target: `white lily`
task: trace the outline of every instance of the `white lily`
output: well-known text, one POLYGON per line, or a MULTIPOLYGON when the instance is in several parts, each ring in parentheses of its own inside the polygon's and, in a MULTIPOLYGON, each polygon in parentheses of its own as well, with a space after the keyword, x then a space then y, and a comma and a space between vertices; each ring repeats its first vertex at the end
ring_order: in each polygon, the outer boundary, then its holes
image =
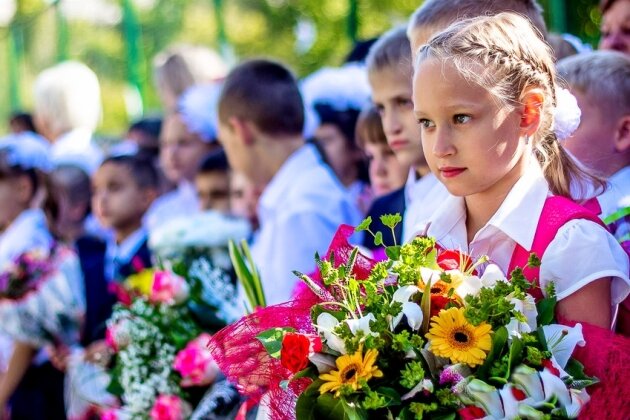
POLYGON ((336 368, 335 356, 328 355, 321 353, 314 353, 308 357, 311 362, 315 365, 317 369, 319 374, 327 373, 336 368))
POLYGON ((465 383, 460 398, 464 403, 482 407, 487 414, 492 418, 503 418, 503 411, 501 399, 499 392, 496 388, 478 379, 473 379, 465 383))
POLYGON ((364 334, 364 336, 372 335, 373 336, 377 336, 378 334, 371 331, 370 328, 370 322, 375 321, 375 316, 371 313, 357 319, 350 319, 345 321, 348 325, 353 335, 357 335, 358 331, 362 331, 364 334))
POLYGON ((334 316, 326 312, 322 312, 317 318, 316 326, 319 331, 324 335, 325 343, 332 349, 342 354, 346 354, 345 344, 344 341, 333 332, 335 328, 340 322, 334 316))
POLYGON ((573 327, 569 327, 564 325, 554 324, 543 326, 543 330, 549 351, 552 353, 552 361, 556 361, 560 368, 564 369, 576 346, 583 346, 586 344, 582 332, 582 325, 578 323, 573 327))
POLYGON ((540 402, 545 400, 545 395, 540 377, 536 369, 523 365, 519 365, 512 374, 511 380, 523 390, 528 397, 532 398, 533 401, 540 402))
POLYGON ((402 396, 401 399, 403 401, 414 397, 418 393, 426 390, 430 393, 433 393, 434 389, 433 382, 429 379, 425 379, 421 381, 413 388, 407 393, 402 396))
POLYGON ((502 271, 497 265, 493 264, 488 264, 484 271, 484 272, 480 279, 481 283, 485 287, 490 287, 488 288, 494 287, 497 282, 500 281, 504 282, 508 282, 505 275, 502 271))
POLYGON ((430 269, 425 267, 421 267, 420 269, 420 273, 422 281, 426 284, 427 283, 433 284, 439 280, 441 275, 441 271, 430 269))
MULTIPOLYGON (((464 298, 469 295, 476 296, 478 295, 482 287, 482 284, 478 276, 465 276, 460 273, 461 278, 459 286, 455 288, 455 293, 463 299, 464 298)), ((451 274, 452 279, 454 274, 451 274)), ((451 271, 448 272, 451 273, 451 271)))
POLYGON ((423 321, 423 314, 421 308, 417 303, 409 301, 414 294, 415 294, 421 291, 418 287, 411 285, 399 287, 394 294, 391 301, 402 303, 402 309, 390 322, 390 329, 393 331, 401 321, 404 314, 407 318, 408 325, 414 330, 418 330, 421 326, 423 321))
POLYGON ((565 407, 565 409, 569 418, 577 418, 582 408, 590 401, 590 397, 585 389, 580 390, 572 389, 570 390, 571 400, 571 404, 565 407))

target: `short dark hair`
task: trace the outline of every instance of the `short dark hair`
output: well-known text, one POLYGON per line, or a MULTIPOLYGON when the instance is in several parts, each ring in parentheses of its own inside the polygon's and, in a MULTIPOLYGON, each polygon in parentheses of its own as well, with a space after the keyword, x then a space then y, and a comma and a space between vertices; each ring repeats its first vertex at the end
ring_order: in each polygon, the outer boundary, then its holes
POLYGON ((219 101, 219 120, 225 122, 231 117, 235 116, 241 119, 251 121, 264 133, 270 135, 294 135, 302 133, 304 122, 304 108, 302 98, 295 77, 286 67, 279 63, 264 59, 254 59, 242 63, 233 69, 226 78, 219 101))
POLYGON ((151 160, 132 155, 118 155, 108 157, 101 163, 101 167, 107 164, 119 165, 127 168, 131 173, 133 181, 142 189, 155 189, 159 188, 159 177, 156 168, 151 160))
POLYGON ((199 174, 204 174, 216 172, 224 173, 228 172, 230 168, 227 157, 225 152, 222 148, 213 151, 207 154, 202 160, 197 172, 199 174))
POLYGON ((372 105, 364 109, 359 116, 356 127, 356 144, 363 149, 366 144, 387 145, 387 140, 383 129, 381 117, 376 107, 372 105))
POLYGON ((604 14, 619 0, 601 0, 600 3, 600 9, 602 14, 604 14))

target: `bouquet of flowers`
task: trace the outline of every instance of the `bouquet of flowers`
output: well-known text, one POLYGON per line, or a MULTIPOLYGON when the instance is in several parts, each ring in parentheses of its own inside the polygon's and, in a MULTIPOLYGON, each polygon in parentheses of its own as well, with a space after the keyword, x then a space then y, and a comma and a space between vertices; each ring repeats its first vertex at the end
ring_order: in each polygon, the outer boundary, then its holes
POLYGON ((70 347, 78 343, 85 306, 83 288, 83 281, 78 259, 72 251, 62 246, 53 245, 50 249, 37 249, 22 254, 0 272, 0 331, 15 340, 25 342, 37 347, 42 347, 47 344, 59 345, 70 347))
MULTIPOLYGON (((230 240, 240 240, 249 234, 246 224, 216 213, 206 213, 186 223, 175 223, 175 227, 169 226, 150 239, 150 245, 163 268, 159 270, 144 270, 126 279, 117 289, 120 302, 115 307, 106 332, 106 341, 115 354, 108 391, 119 399, 119 404, 104 412, 103 418, 166 419, 174 420, 196 417, 196 409, 213 414, 229 410, 239 400, 236 391, 232 392, 233 401, 225 401, 226 405, 212 404, 213 389, 209 387, 218 379, 219 372, 207 346, 211 334, 239 318, 243 313, 237 297, 234 271, 229 258, 228 244, 230 240)), ((224 398, 227 391, 221 391, 224 398)))
MULTIPOLYGON (((317 258, 318 274, 313 276, 296 273, 313 293, 303 293, 291 302, 262 309, 219 332, 211 339, 212 354, 227 377, 236 381, 243 393, 258 400, 269 418, 330 419, 390 418, 394 419, 433 418, 575 418, 589 398, 585 388, 597 381, 584 374, 582 365, 570 357, 576 345, 585 345, 580 324, 571 327, 554 324, 554 289, 546 290, 546 297, 536 303, 528 292, 532 286, 518 268, 507 278, 486 258, 475 261, 463 253, 440 248, 432 238, 417 237, 408 244, 386 248, 387 259, 378 263, 362 255, 346 242, 354 229, 342 225, 325 259, 317 258)), ((381 221, 392 228, 400 221, 400 216, 385 216, 381 221)), ((358 229, 369 231, 370 220, 366 220, 358 229)), ((533 255, 528 264, 540 264, 533 255)), ((377 234, 376 243, 383 241, 377 234)))

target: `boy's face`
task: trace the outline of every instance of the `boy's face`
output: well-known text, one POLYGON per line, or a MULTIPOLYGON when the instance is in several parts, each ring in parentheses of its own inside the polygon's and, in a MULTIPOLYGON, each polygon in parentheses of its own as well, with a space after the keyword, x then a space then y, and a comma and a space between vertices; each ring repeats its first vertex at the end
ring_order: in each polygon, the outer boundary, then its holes
POLYGON ((260 193, 256 191, 254 185, 241 173, 233 172, 231 177, 230 188, 231 192, 230 197, 230 205, 232 214, 247 219, 252 225, 252 229, 257 229, 258 224, 257 217, 257 206, 260 193))
POLYGON ((580 123, 573 135, 564 141, 565 148, 571 152, 575 158, 590 168, 599 170, 605 168, 608 160, 614 152, 614 139, 617 120, 611 116, 607 107, 603 107, 600 103, 591 99, 584 93, 576 89, 572 89, 571 92, 576 98, 581 112, 580 123))
POLYGON ((189 132, 178 114, 171 114, 164 122, 161 135, 160 161, 164 172, 166 176, 171 182, 178 183, 182 181, 193 181, 198 167, 202 158, 217 146, 211 144, 205 143, 196 135, 189 132))
POLYGON ((195 178, 195 185, 199 200, 201 211, 212 210, 224 213, 228 213, 230 209, 230 178, 228 172, 215 171, 210 172, 198 173, 195 178))
POLYGON ((234 172, 239 172, 251 182, 255 182, 257 179, 256 169, 259 165, 256 154, 253 147, 248 147, 247 141, 244 137, 243 129, 247 123, 242 121, 238 121, 234 118, 232 122, 224 121, 219 121, 219 138, 228 159, 230 166, 234 172))
POLYGON ((403 166, 410 166, 417 170, 428 172, 428 167, 423 153, 420 135, 420 127, 413 112, 412 91, 412 82, 411 75, 407 76, 402 72, 391 68, 385 68, 369 74, 369 80, 372 90, 372 99, 381 116, 383 128, 388 143, 398 159, 403 166))
POLYGON ((141 219, 155 197, 155 191, 149 188, 141 188, 134 179, 130 171, 126 166, 113 163, 105 163, 95 173, 92 180, 93 189, 92 204, 97 219, 106 227, 110 227, 116 230, 123 230, 141 223, 141 219))

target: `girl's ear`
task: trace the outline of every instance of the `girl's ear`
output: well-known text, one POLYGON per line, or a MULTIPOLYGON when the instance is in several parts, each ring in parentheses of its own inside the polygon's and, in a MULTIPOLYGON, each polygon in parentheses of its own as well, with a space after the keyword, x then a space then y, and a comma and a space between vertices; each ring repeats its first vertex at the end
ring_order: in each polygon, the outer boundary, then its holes
POLYGON ((542 90, 537 88, 526 90, 521 99, 521 103, 523 104, 520 126, 523 135, 529 136, 533 136, 537 130, 540 124, 540 118, 544 101, 544 95, 542 90))
POLYGON ((615 133, 614 140, 614 146, 616 151, 620 153, 624 153, 630 151, 630 115, 625 115, 619 119, 615 133))

